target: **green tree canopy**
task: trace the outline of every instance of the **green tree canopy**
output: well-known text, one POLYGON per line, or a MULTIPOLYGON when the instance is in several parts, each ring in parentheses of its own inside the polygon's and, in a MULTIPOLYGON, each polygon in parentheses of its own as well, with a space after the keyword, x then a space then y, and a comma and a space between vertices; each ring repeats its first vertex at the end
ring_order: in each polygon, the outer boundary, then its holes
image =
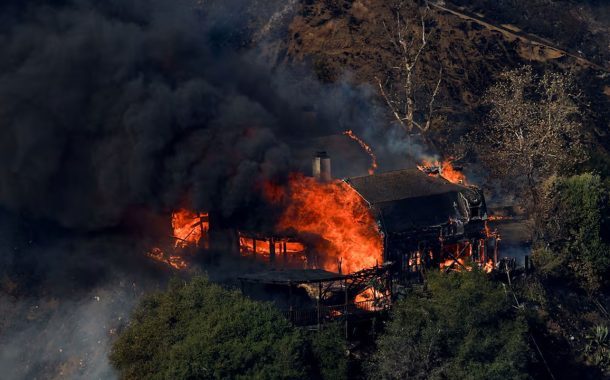
POLYGON ((566 269, 579 279, 584 288, 591 291, 597 290, 604 282, 604 278, 610 269, 610 248, 605 240, 608 230, 607 216, 609 211, 608 202, 608 190, 599 176, 591 173, 586 173, 567 178, 559 177, 552 177, 545 183, 543 192, 544 216, 544 229, 543 234, 547 247, 537 250, 534 256, 534 261, 543 272, 546 270, 566 274, 566 269))
POLYGON ((174 280, 167 291, 152 295, 145 299, 134 312, 130 324, 114 344, 111 354, 111 361, 124 379, 293 379, 311 378, 312 374, 328 371, 327 363, 315 363, 315 357, 322 357, 333 362, 335 368, 346 368, 344 351, 339 350, 345 345, 340 336, 330 332, 322 334, 309 337, 292 327, 271 304, 252 301, 236 291, 229 291, 199 276, 189 283, 174 280))
POLYGON ((518 315, 512 306, 511 299, 499 285, 490 281, 483 272, 475 269, 468 272, 443 274, 431 273, 428 278, 428 290, 423 293, 412 293, 394 307, 390 321, 385 332, 378 341, 378 349, 373 358, 370 377, 386 379, 527 379, 526 368, 530 354, 526 339, 527 327, 525 319, 518 315))

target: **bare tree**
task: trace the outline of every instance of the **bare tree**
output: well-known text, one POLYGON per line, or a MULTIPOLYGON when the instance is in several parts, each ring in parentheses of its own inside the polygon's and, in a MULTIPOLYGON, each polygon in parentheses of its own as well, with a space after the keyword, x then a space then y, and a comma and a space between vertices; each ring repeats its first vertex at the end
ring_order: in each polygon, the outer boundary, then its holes
POLYGON ((417 2, 409 1, 397 1, 393 8, 394 19, 390 22, 382 21, 392 47, 394 56, 398 57, 397 65, 391 67, 393 73, 389 74, 383 81, 376 77, 380 93, 388 106, 395 120, 409 133, 417 132, 423 135, 430 129, 434 111, 434 104, 439 91, 442 79, 442 65, 438 71, 438 80, 426 99, 416 99, 416 94, 425 86, 417 74, 418 67, 421 63, 422 54, 428 46, 432 35, 427 26, 427 20, 431 9, 426 5, 421 7, 417 2), (418 118, 417 114, 424 115, 418 118))
POLYGON ((478 132, 479 154, 484 164, 501 179, 506 180, 518 190, 523 189, 529 193, 534 206, 538 201, 538 185, 550 176, 567 171, 586 158, 586 153, 583 147, 583 129, 581 123, 582 116, 578 105, 580 96, 569 75, 558 73, 546 73, 541 77, 533 73, 532 67, 527 66, 501 74, 500 80, 488 90, 485 96, 485 102, 491 107, 488 119, 483 129, 478 132))

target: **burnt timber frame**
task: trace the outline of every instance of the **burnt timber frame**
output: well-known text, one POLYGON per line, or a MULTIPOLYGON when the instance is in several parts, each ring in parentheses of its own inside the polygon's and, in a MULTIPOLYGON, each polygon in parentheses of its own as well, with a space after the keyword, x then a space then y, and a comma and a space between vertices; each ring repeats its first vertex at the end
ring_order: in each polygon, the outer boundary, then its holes
POLYGON ((294 288, 305 285, 316 290, 315 307, 306 309, 295 309, 292 305, 282 313, 295 326, 320 328, 322 324, 332 321, 344 321, 346 336, 348 332, 348 326, 350 322, 372 318, 376 315, 388 311, 392 301, 392 288, 391 263, 366 269, 350 274, 345 275, 316 269, 271 271, 245 275, 239 278, 243 292, 245 288, 244 283, 254 283, 284 286, 288 287, 291 295, 294 288), (372 289, 373 300, 355 301, 355 297, 368 289, 372 289), (343 302, 338 302, 339 298, 343 302))

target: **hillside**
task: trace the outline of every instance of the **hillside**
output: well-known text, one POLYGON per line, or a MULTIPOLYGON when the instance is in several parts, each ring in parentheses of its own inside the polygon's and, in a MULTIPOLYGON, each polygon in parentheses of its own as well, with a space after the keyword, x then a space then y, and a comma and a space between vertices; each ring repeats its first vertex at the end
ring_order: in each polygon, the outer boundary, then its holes
MULTIPOLYGON (((576 75, 591 104, 590 125, 598 138, 595 142, 607 146, 605 135, 610 96, 610 75, 603 60, 609 49, 596 36, 608 27, 594 18, 586 19, 584 11, 579 14, 579 22, 592 30, 587 36, 597 42, 591 59, 578 52, 581 43, 566 40, 565 32, 554 42, 548 32, 539 36, 529 34, 540 30, 524 24, 523 17, 513 17, 510 6, 490 7, 490 17, 480 12, 482 5, 459 9, 460 1, 442 6, 431 5, 427 11, 429 40, 416 76, 421 80, 422 96, 431 91, 438 77, 438 70, 442 65, 443 75, 440 93, 445 95, 437 104, 442 117, 433 127, 432 137, 442 150, 451 150, 452 145, 476 123, 480 123, 482 95, 502 71, 529 63, 540 70, 570 71, 576 75)), ((327 0, 323 1, 306 1, 294 5, 293 17, 286 20, 287 35, 278 55, 282 62, 305 62, 312 65, 318 77, 323 81, 334 82, 348 77, 352 80, 376 85, 376 78, 390 78, 398 63, 388 35, 387 26, 394 24, 394 14, 388 2, 380 0, 327 0)), ((532 12, 536 9, 535 4, 530 4, 532 9, 523 11, 532 12)), ((557 7, 551 7, 550 12, 559 12, 557 7)))

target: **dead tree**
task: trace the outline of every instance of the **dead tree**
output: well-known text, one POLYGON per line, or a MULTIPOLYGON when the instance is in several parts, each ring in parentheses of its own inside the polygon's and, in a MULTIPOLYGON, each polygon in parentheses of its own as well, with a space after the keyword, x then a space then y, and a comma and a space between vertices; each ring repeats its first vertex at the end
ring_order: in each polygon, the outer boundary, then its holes
POLYGON ((398 57, 397 65, 390 68, 397 74, 389 76, 383 81, 377 77, 376 78, 380 93, 397 123, 410 134, 417 133, 424 135, 430 128, 433 117, 435 101, 439 91, 443 76, 442 65, 438 71, 438 79, 428 99, 416 99, 416 94, 420 88, 425 87, 422 81, 416 76, 418 66, 422 64, 422 54, 428 46, 432 37, 426 25, 426 19, 430 10, 428 6, 422 7, 412 2, 399 1, 394 8, 394 19, 390 26, 386 21, 382 22, 393 50, 394 55, 398 57), (416 120, 415 114, 419 111, 424 114, 422 120, 416 120), (395 75, 398 80, 393 80, 395 75))
POLYGON ((539 203, 538 188, 543 181, 553 175, 568 172, 587 157, 583 144, 585 132, 581 124, 580 97, 569 75, 558 73, 547 73, 542 76, 537 75, 528 66, 503 73, 499 81, 486 92, 484 101, 490 108, 488 118, 482 129, 477 132, 476 145, 480 150, 478 154, 482 161, 495 176, 517 192, 529 194, 533 212, 539 203))

